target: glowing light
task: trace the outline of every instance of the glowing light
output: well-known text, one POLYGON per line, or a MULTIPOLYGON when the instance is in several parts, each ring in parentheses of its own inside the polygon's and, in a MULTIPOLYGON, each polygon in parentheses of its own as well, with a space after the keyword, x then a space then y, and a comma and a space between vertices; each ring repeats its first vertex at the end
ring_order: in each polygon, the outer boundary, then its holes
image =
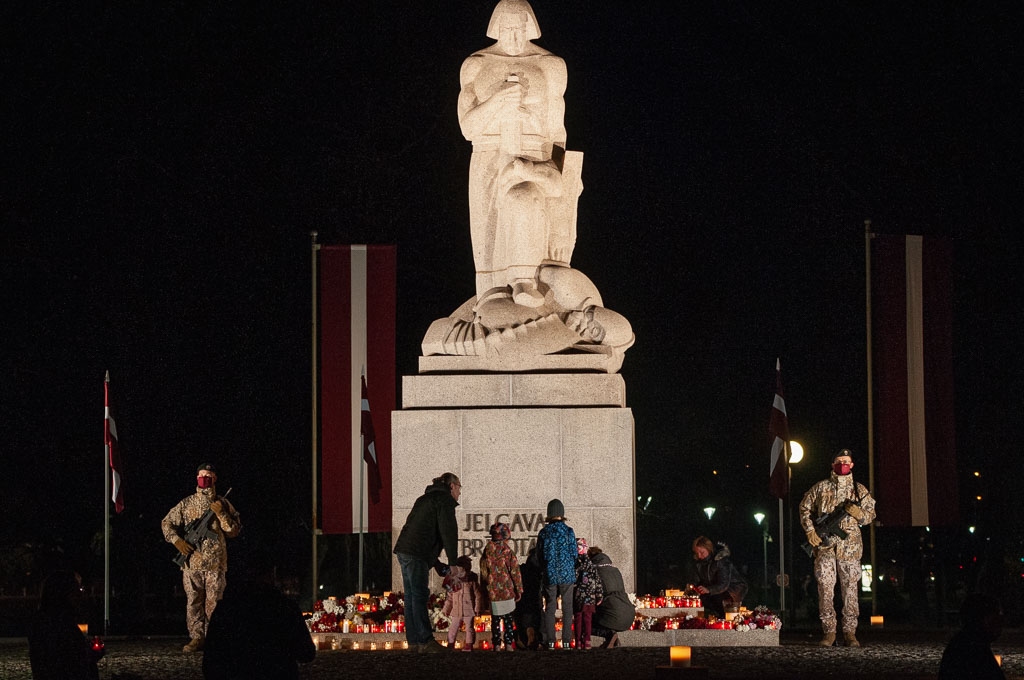
POLYGON ((691 664, 691 648, 688 646, 672 646, 670 649, 670 667, 689 667, 691 664))
POLYGON ((716 508, 712 507, 705 507, 703 510, 704 512, 707 516, 709 520, 711 520, 716 510, 716 508))
POLYGON ((789 464, 794 464, 798 463, 802 460, 804 453, 803 445, 796 441, 790 441, 789 443, 790 453, 789 464))
POLYGON ((765 518, 765 514, 761 512, 758 512, 754 514, 754 518, 757 522, 760 526, 765 518))

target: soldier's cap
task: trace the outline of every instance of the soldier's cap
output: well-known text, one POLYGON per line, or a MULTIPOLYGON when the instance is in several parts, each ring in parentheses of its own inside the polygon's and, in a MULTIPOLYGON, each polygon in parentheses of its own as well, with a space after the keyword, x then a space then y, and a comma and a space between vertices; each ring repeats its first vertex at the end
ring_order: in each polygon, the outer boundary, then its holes
POLYGON ((197 469, 197 473, 204 471, 208 471, 216 475, 216 468, 211 464, 207 463, 200 465, 197 469))

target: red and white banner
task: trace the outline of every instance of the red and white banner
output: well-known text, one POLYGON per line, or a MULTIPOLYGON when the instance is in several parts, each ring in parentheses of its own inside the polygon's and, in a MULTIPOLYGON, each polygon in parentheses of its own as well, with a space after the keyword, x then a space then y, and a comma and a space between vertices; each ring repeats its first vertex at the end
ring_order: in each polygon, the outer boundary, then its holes
POLYGON ((776 387, 771 414, 769 428, 769 437, 771 446, 769 491, 774 498, 783 499, 789 492, 788 457, 789 436, 787 415, 781 377, 781 363, 777 358, 776 373, 776 387))
POLYGON ((958 491, 956 474, 952 334, 952 245, 948 240, 921 236, 876 234, 871 240, 871 287, 876 479, 879 521, 885 526, 950 526, 958 521, 958 491))
POLYGON ((348 246, 321 246, 319 252, 319 342, 321 475, 320 479, 321 499, 320 527, 324 534, 359 533, 361 515, 365 532, 386 532, 391 530, 391 436, 390 415, 396 404, 395 336, 396 322, 396 246, 352 245, 348 246), (373 445, 380 481, 379 502, 371 502, 370 472, 359 468, 365 464, 361 436, 363 429, 363 395, 361 378, 363 366, 374 396, 372 422, 374 434, 373 445))
POLYGON ((115 422, 110 410, 109 399, 109 374, 107 372, 104 383, 104 438, 106 454, 110 470, 111 480, 111 499, 115 504, 115 510, 119 515, 125 508, 122 487, 122 467, 115 422))

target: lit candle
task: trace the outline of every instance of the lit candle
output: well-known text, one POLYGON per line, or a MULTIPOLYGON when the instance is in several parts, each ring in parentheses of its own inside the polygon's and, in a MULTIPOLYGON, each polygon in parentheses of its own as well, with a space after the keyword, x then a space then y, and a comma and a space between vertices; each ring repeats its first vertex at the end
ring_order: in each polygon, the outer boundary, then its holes
POLYGON ((670 667, 689 667, 691 663, 691 648, 687 646, 672 646, 670 649, 670 667))
POLYGON ((386 641, 384 645, 384 649, 387 650, 391 650, 393 647, 393 643, 390 641, 386 641))
POLYGON ((409 648, 409 644, 408 641, 403 641, 402 644, 402 648, 407 650, 409 648))
POLYGON ((371 651, 375 651, 377 649, 377 645, 376 642, 371 642, 370 645, 370 649, 371 651))
POLYGON ((870 617, 870 622, 872 626, 884 626, 884 617, 879 615, 875 615, 870 617))
POLYGON ((353 650, 357 650, 361 648, 360 647, 359 642, 353 642, 352 647, 353 650))

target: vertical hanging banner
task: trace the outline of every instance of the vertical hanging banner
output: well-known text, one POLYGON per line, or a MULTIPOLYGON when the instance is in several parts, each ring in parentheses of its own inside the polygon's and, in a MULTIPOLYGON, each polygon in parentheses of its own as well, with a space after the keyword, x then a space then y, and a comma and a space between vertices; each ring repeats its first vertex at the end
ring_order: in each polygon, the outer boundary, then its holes
POLYGON ((958 522, 958 493, 956 473, 952 334, 952 244, 946 239, 907 235, 875 234, 871 240, 871 292, 876 476, 879 519, 887 526, 948 526, 958 522))
POLYGON ((361 514, 366 532, 386 532, 391 530, 391 436, 390 415, 396 404, 395 331, 396 327, 396 247, 381 245, 324 246, 319 249, 319 341, 321 477, 321 528, 324 534, 358 533, 361 514), (360 434, 364 431, 362 377, 364 365, 366 383, 373 396, 373 411, 368 413, 374 434, 373 446, 379 478, 379 501, 371 501, 372 488, 367 485, 378 481, 363 466, 367 465, 360 434))

